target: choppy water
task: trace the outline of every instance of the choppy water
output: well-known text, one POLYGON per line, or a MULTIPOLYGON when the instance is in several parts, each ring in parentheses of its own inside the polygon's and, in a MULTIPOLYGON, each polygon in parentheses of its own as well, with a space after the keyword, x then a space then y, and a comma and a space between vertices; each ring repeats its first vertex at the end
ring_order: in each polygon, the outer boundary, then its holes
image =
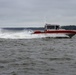
POLYGON ((14 29, 8 28, 4 28, 6 29, 0 29, 0 75, 76 75, 76 36, 75 36, 71 39, 56 39, 50 38, 52 39, 44 38, 40 38, 43 36, 37 36, 29 34, 32 33, 32 30, 28 30, 24 28, 12 28, 14 29))
POLYGON ((71 39, 46 39, 48 38, 44 39, 25 39, 21 40, 17 39, 0 39, 0 75, 76 75, 76 36, 75 36, 71 39))

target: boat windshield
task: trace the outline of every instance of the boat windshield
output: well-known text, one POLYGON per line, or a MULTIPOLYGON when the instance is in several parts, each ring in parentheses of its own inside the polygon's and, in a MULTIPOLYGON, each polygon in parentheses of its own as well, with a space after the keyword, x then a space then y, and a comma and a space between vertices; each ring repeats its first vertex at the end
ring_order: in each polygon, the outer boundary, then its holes
POLYGON ((47 29, 55 29, 55 26, 47 26, 47 29))

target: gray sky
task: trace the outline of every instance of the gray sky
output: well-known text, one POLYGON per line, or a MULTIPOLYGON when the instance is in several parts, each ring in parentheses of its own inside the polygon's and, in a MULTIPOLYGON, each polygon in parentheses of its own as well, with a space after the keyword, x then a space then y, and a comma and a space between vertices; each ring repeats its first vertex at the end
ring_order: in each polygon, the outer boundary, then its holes
POLYGON ((72 24, 76 25, 76 0, 0 0, 0 27, 15 27, 13 26, 18 27, 31 27, 36 26, 34 27, 44 26, 46 22, 47 23, 56 24, 65 25, 72 24))

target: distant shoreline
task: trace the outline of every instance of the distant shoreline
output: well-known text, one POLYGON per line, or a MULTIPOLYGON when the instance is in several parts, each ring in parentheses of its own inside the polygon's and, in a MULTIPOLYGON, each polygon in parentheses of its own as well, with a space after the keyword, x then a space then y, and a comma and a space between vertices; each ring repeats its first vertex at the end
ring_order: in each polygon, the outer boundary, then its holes
MULTIPOLYGON (((22 29, 28 29, 39 30, 37 29, 42 30, 44 30, 44 27, 5 27, 1 28, 4 29, 13 30, 11 29, 17 30, 15 29, 22 30, 20 29, 24 30, 22 29)), ((60 27, 63 29, 70 30, 76 30, 76 25, 69 25, 65 26, 65 25, 60 27)))

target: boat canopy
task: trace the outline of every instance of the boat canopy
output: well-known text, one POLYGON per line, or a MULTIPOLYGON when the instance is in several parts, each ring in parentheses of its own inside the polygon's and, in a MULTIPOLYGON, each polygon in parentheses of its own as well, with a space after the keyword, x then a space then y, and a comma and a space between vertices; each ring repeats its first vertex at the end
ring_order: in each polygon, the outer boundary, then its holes
POLYGON ((57 30, 61 27, 58 25, 53 24, 55 25, 52 24, 46 24, 45 26, 45 30, 57 30))

